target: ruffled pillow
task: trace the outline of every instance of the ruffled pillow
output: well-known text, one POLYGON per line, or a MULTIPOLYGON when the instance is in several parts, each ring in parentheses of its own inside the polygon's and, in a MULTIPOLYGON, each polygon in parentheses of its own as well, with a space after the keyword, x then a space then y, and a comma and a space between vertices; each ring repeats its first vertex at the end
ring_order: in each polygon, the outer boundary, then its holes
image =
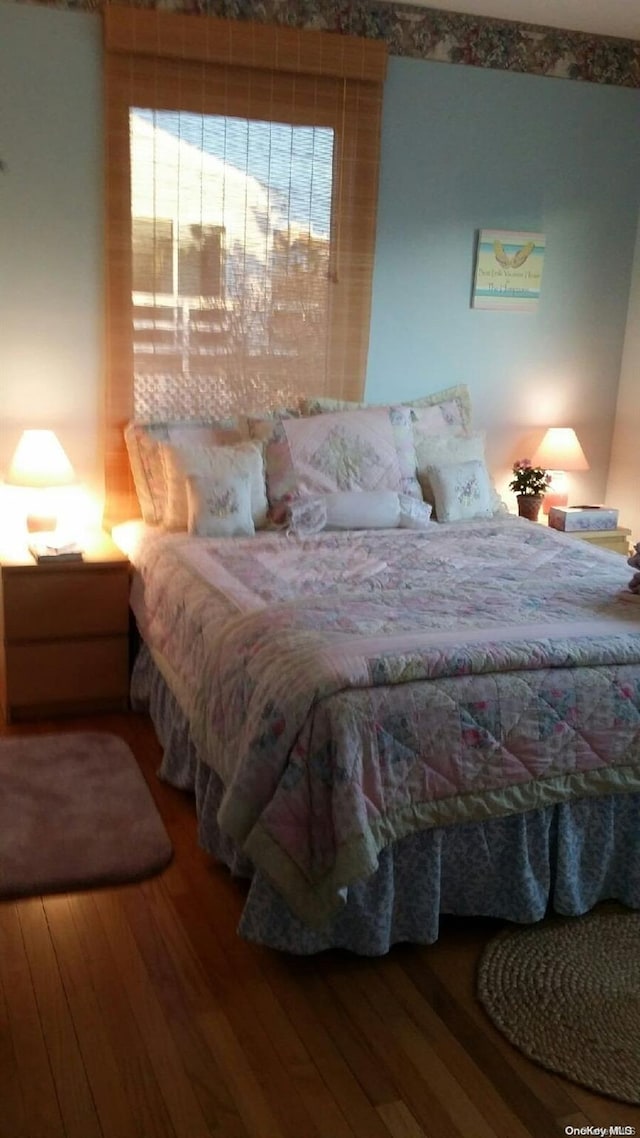
POLYGON ((399 495, 400 517, 399 524, 401 528, 420 530, 427 528, 431 521, 432 509, 431 504, 418 500, 406 495, 399 495))

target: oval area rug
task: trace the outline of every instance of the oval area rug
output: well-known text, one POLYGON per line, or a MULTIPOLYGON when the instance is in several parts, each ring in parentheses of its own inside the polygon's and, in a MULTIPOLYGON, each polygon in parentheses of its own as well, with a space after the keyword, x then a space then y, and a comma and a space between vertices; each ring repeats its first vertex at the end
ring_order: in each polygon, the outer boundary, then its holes
POLYGON ((487 945, 480 960, 477 977, 477 996, 492 1021, 514 1046, 541 1065, 595 1091, 629 1103, 640 1104, 640 913, 597 911, 583 917, 554 920, 524 929, 506 930, 487 945))
POLYGON ((75 890, 141 879, 162 869, 172 857, 172 847, 162 821, 134 755, 122 738, 102 732, 53 734, 0 738, 0 898, 75 890))

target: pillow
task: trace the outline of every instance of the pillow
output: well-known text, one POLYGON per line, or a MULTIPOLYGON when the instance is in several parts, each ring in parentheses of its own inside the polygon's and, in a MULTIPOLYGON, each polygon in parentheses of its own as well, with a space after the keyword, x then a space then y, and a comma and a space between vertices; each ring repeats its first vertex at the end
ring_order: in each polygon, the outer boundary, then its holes
MULTIPOLYGON (((472 414, 469 391, 466 384, 459 384, 411 401, 403 401, 401 405, 416 408, 431 408, 432 422, 437 428, 441 425, 443 430, 451 429, 465 431, 471 428, 472 414)), ((363 402, 353 402, 323 397, 306 397, 301 400, 301 410, 304 415, 313 415, 330 412, 362 409, 376 406, 363 402)), ((438 429, 431 432, 440 433, 438 429)))
POLYGON ((381 404, 369 403, 355 403, 350 399, 334 399, 327 395, 305 395, 301 398, 300 407, 303 415, 322 415, 332 411, 364 411, 381 404))
POLYGON ((288 509, 288 528, 290 532, 305 536, 326 529, 356 529, 401 528, 424 529, 430 523, 431 507, 427 504, 409 496, 392 491, 349 491, 333 493, 317 497, 303 497, 291 502, 288 509))
POLYGON ((286 526, 287 532, 304 537, 320 532, 325 528, 327 516, 325 497, 303 497, 284 504, 282 510, 282 523, 286 526))
POLYGON ((430 521, 431 506, 406 494, 399 494, 393 491, 348 491, 326 495, 324 499, 326 510, 326 529, 349 529, 410 528, 417 529, 426 528, 430 521))
POLYGON ((493 516, 491 485, 485 464, 477 459, 464 462, 435 465, 427 467, 430 482, 434 493, 436 514, 439 522, 448 522, 476 518, 487 518, 493 516))
POLYGON ((413 408, 424 408, 440 406, 449 427, 457 430, 470 431, 472 423, 472 410, 469 390, 467 384, 461 384, 409 401, 407 405, 413 408))
POLYGON ((449 404, 438 404, 421 407, 410 407, 414 441, 417 450, 425 436, 429 438, 435 436, 467 436, 470 432, 462 426, 460 419, 456 421, 454 411, 449 409, 454 407, 454 403, 449 404))
POLYGON ((395 528, 399 526, 400 518, 400 500, 397 492, 386 490, 364 492, 355 490, 328 494, 324 497, 326 512, 326 529, 364 529, 395 528))
POLYGON ((271 507, 276 510, 287 497, 311 496, 349 490, 390 490, 408 494, 421 500, 422 496, 416 474, 416 459, 409 408, 390 407, 331 413, 303 418, 279 419, 265 448, 267 492, 271 507))
POLYGON ((319 397, 302 397, 300 401, 300 408, 303 416, 308 416, 331 412, 367 409, 376 405, 362 401, 363 402, 345 400, 329 397, 317 396, 319 397))
POLYGON ((425 529, 431 523, 432 506, 428 503, 416 499, 406 495, 399 495, 400 513, 400 519, 399 524, 401 528, 405 528, 417 530, 425 529))
MULTIPOLYGON (((475 460, 485 465, 485 432, 472 432, 467 435, 458 435, 453 433, 433 435, 422 434, 420 430, 414 430, 416 449, 418 477, 425 501, 435 506, 435 498, 429 471, 432 465, 437 466, 446 463, 457 463, 475 460)), ((492 514, 507 512, 507 506, 502 500, 490 478, 492 514)), ((436 507, 436 516, 439 521, 443 520, 439 515, 436 507)))
POLYGON ((291 409, 282 409, 274 412, 247 416, 247 425, 249 438, 266 446, 268 442, 278 434, 279 424, 282 419, 299 418, 300 413, 291 409))
POLYGON ((246 442, 231 446, 207 446, 201 445, 186 447, 160 443, 167 491, 163 523, 167 529, 186 530, 188 526, 188 507, 186 479, 190 475, 206 475, 219 480, 221 485, 226 483, 233 474, 246 473, 250 479, 251 491, 251 511, 254 527, 258 528, 266 524, 268 509, 265 490, 262 451, 257 443, 246 442))
POLYGON ((231 466, 223 479, 216 475, 187 475, 186 482, 188 513, 188 533, 206 537, 252 536, 255 532, 251 509, 251 478, 249 473, 235 469, 231 466))
POLYGON ((176 445, 207 444, 232 445, 248 438, 248 425, 245 417, 235 419, 215 420, 204 419, 166 422, 131 422, 125 427, 124 436, 134 482, 143 520, 149 524, 158 525, 162 523, 166 494, 166 488, 160 443, 170 442, 176 445))

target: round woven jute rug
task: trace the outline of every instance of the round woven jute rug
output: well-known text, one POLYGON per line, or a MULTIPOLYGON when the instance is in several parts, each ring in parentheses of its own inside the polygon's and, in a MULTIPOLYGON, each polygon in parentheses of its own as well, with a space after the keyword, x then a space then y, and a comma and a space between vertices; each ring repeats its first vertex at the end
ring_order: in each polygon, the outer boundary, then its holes
POLYGON ((640 1103, 640 912, 596 911, 585 917, 553 920, 535 926, 502 932, 486 946, 477 969, 477 996, 492 1021, 514 1046, 539 1064, 597 1092, 625 1102, 640 1103))

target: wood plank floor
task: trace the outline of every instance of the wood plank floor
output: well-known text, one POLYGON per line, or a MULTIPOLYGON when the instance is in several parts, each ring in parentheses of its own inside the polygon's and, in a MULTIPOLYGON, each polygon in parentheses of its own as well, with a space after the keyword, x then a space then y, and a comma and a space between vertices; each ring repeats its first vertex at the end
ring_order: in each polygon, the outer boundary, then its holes
POLYGON ((94 891, 0 903, 0 1138, 434 1138, 553 1138, 569 1127, 640 1127, 640 1110, 593 1094, 531 1064, 498 1034, 474 999, 474 970, 483 945, 500 928, 496 922, 445 920, 438 944, 426 948, 399 946, 382 959, 362 959, 336 952, 300 960, 242 942, 235 933, 244 889, 197 848, 192 798, 160 783, 155 774, 161 752, 147 718, 128 714, 0 728, 0 735, 72 730, 110 730, 127 741, 137 757, 174 844, 175 859, 162 874, 143 883, 94 891))

